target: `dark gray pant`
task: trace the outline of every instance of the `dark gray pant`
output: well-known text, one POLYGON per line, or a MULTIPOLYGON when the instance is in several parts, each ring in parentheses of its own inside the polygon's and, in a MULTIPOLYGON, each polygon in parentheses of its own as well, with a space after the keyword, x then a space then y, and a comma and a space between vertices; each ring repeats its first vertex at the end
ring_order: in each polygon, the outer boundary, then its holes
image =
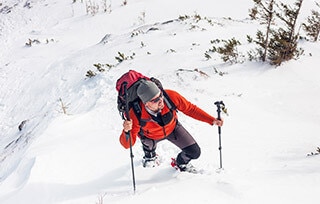
POLYGON ((144 152, 145 152, 145 157, 150 158, 156 156, 155 149, 156 151, 157 143, 163 140, 168 140, 174 144, 182 150, 178 155, 176 159, 178 165, 182 164, 186 164, 192 159, 196 159, 200 157, 201 152, 200 148, 194 139, 186 129, 178 122, 173 132, 164 139, 160 140, 155 140, 148 138, 144 136, 141 136, 140 139, 142 143, 144 152))

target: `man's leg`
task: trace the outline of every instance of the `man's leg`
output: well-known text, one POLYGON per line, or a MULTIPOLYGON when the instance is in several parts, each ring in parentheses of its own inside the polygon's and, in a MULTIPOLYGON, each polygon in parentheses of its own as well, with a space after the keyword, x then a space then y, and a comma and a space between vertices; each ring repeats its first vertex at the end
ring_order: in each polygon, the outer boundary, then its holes
POLYGON ((178 155, 176 159, 176 163, 179 167, 179 165, 187 164, 189 163, 191 159, 196 159, 200 157, 201 151, 200 147, 188 131, 179 123, 178 123, 175 129, 172 134, 170 134, 167 138, 168 140, 177 146, 182 150, 178 155))
POLYGON ((142 141, 143 149, 145 156, 144 156, 142 161, 143 165, 143 167, 154 167, 159 166, 160 163, 158 159, 157 155, 155 151, 157 146, 157 141, 143 136, 144 137, 140 137, 141 143, 142 141))
POLYGON ((144 136, 143 137, 142 135, 140 139, 143 146, 143 150, 145 154, 146 159, 147 158, 151 158, 156 156, 156 152, 155 151, 157 146, 157 142, 155 140, 148 138, 144 136))

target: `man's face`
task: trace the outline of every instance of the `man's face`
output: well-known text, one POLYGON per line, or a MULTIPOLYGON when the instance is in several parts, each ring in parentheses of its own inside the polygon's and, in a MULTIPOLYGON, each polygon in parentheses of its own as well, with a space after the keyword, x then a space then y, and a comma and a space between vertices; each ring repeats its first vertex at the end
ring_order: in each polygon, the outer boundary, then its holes
POLYGON ((164 104, 163 95, 161 91, 159 94, 158 94, 145 104, 146 107, 155 112, 158 112, 164 108, 164 104))

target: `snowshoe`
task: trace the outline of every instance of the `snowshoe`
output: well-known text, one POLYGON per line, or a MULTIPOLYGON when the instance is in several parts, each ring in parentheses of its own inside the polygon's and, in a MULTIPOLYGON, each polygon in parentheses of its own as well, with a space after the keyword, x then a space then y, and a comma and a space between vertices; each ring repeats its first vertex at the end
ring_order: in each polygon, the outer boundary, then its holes
POLYGON ((198 173, 198 170, 191 164, 190 163, 186 164, 182 164, 178 165, 176 162, 176 159, 172 158, 171 166, 177 170, 179 170, 181 172, 196 173, 198 173))
POLYGON ((145 157, 144 156, 142 161, 143 167, 148 168, 152 168, 160 165, 160 161, 158 157, 159 156, 156 156, 151 158, 145 157))

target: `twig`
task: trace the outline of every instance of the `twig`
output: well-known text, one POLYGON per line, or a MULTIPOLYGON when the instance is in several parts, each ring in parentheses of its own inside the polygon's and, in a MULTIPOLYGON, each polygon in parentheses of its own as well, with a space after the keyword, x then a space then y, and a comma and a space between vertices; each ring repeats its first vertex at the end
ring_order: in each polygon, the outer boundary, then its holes
POLYGON ((64 104, 61 98, 59 98, 60 104, 61 102, 61 107, 63 111, 64 114, 67 114, 66 110, 68 107, 64 105, 64 104))

